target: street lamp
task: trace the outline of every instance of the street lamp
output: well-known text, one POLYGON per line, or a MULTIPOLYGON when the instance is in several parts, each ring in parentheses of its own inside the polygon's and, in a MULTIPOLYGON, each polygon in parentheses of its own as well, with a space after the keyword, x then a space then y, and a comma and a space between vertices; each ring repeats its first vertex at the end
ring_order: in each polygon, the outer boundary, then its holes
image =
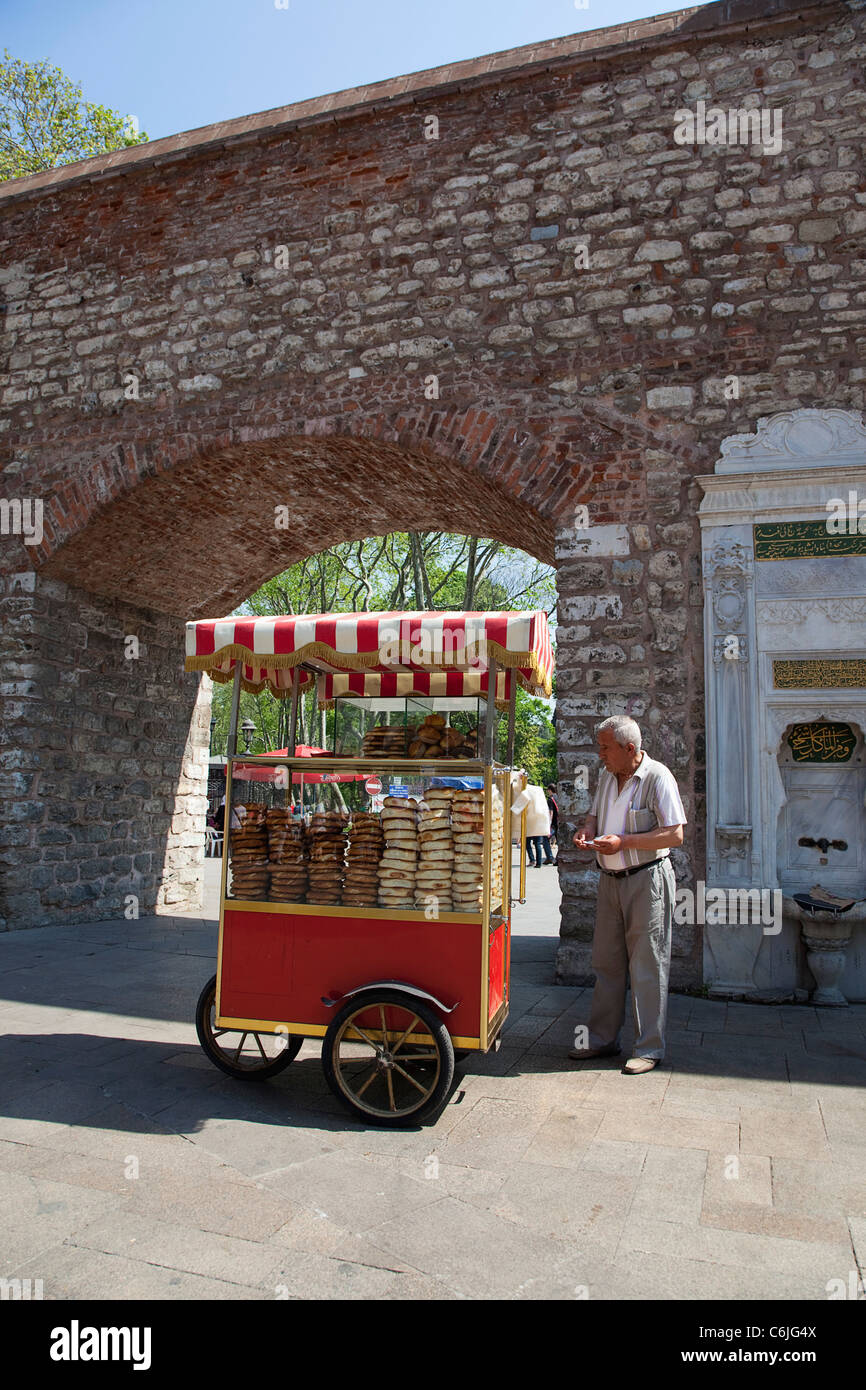
POLYGON ((254 723, 249 719, 245 719, 241 726, 241 731, 245 744, 245 751, 249 753, 253 739, 256 733, 256 728, 254 723))

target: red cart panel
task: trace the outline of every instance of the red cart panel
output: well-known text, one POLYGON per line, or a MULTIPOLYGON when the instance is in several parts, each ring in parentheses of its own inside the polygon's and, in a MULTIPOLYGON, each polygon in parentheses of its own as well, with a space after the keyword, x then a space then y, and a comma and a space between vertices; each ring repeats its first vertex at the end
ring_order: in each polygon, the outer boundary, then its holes
POLYGON ((505 975, 509 922, 502 922, 490 936, 488 971, 489 980, 488 989, 488 1020, 492 1019, 502 1005, 505 998, 506 979, 505 975))
MULTIPOLYGON (((452 1037, 479 1038, 481 1034, 482 928, 480 922, 418 919, 413 917, 332 915, 319 907, 314 913, 265 911, 225 905, 217 1012, 219 1019, 274 1021, 295 1025, 311 1025, 321 1033, 334 1016, 334 1010, 321 1003, 322 996, 338 995, 381 980, 400 980, 429 992, 446 1005, 458 1005, 444 1020, 452 1037)), ((497 930, 499 961, 497 979, 502 980, 504 928, 497 930)))

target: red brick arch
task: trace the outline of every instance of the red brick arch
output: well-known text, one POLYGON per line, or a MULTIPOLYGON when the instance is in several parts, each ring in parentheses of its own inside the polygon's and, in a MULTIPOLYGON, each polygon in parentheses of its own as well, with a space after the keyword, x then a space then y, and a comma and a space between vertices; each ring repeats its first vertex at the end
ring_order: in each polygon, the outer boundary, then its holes
POLYGON ((478 408, 466 410, 419 410, 413 414, 349 415, 294 422, 283 433, 246 429, 240 438, 214 438, 190 451, 186 438, 158 451, 159 471, 148 473, 150 450, 119 446, 87 475, 58 486, 38 559, 45 573, 73 585, 160 611, 191 617, 228 611, 274 573, 333 544, 407 527, 492 536, 552 563, 556 530, 569 523, 590 479, 589 469, 557 455, 557 435, 549 430, 540 439, 529 425, 478 408), (275 526, 275 507, 288 507, 289 528, 275 526))
POLYGON ((398 529, 439 530, 493 537, 553 564, 556 534, 573 531, 578 506, 588 506, 594 524, 620 517, 624 491, 640 492, 643 451, 661 447, 694 470, 700 452, 688 429, 678 434, 652 418, 637 421, 597 402, 553 420, 529 409, 448 408, 432 404, 400 411, 348 412, 208 434, 139 439, 127 428, 123 441, 97 446, 95 460, 67 445, 68 460, 55 461, 54 479, 47 498, 43 542, 30 553, 45 574, 103 596, 190 618, 229 610, 279 570, 332 545, 398 529), (275 526, 275 506, 289 507, 289 529, 275 526))

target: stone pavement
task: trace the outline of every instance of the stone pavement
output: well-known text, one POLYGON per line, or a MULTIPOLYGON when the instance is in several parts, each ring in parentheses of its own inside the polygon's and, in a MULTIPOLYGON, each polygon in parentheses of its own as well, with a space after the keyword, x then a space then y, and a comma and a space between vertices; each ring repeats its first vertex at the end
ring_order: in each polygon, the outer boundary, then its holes
MULTIPOLYGON (((856 1288, 866 1269, 866 1005, 835 1012, 806 1006, 760 1007, 671 996, 668 1057, 647 1076, 623 1077, 616 1059, 576 1067, 564 1058, 577 1024, 587 1021, 591 991, 552 986, 559 895, 554 870, 529 871, 529 902, 515 910, 511 1013, 500 1052, 467 1061, 448 1105, 435 1125, 395 1133, 366 1127, 344 1112, 326 1087, 314 1042, 277 1079, 259 1086, 239 1084, 218 1072, 200 1052, 192 1022, 198 992, 215 967, 216 923, 206 918, 162 918, 10 933, 0 937, 0 1172, 2 1277, 42 1279, 45 1298, 264 1299, 282 1297, 382 1299, 828 1299, 828 1289, 856 1288)), ((208 863, 211 908, 218 862, 208 863)))

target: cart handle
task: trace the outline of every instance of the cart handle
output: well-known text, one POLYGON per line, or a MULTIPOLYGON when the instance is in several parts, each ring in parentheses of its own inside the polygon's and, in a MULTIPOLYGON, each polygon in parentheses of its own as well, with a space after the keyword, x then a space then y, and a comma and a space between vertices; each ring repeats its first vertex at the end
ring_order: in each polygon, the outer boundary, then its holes
POLYGON ((404 981, 390 979, 388 980, 376 980, 343 992, 334 992, 330 995, 321 997, 321 1001, 325 1006, 330 1008, 342 1001, 369 990, 385 987, 398 988, 419 998, 424 999, 433 1004, 443 1012, 447 1014, 452 1012, 458 1007, 459 999, 450 1007, 428 992, 404 981))

